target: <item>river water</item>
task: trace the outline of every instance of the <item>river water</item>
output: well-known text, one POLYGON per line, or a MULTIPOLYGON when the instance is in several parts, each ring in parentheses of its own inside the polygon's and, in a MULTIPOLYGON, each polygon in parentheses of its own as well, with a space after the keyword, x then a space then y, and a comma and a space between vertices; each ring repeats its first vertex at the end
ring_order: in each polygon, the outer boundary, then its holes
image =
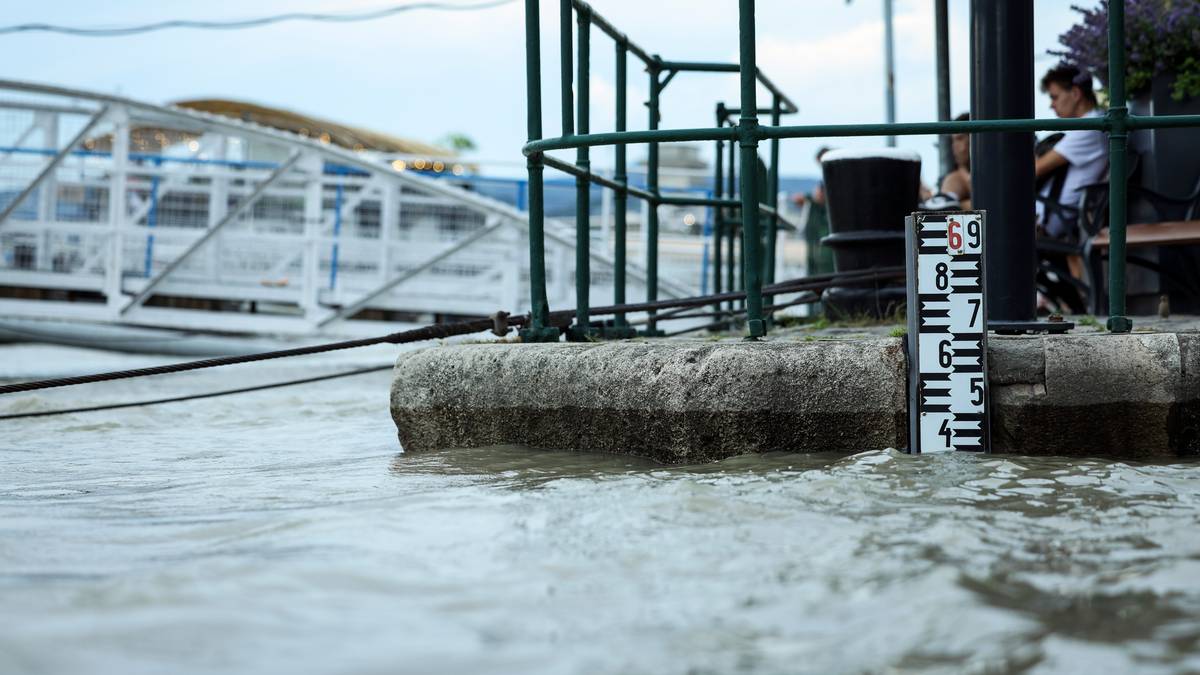
MULTIPOLYGON (((1016 673, 1200 673, 1200 465, 990 456, 910 456, 876 449, 851 456, 780 454, 692 467, 664 467, 625 457, 505 448, 402 455, 387 409, 388 372, 310 385, 161 406, 0 422, 0 673, 1016 673)), ((373 349, 0 398, 0 414, 166 396, 256 384, 387 362, 396 348, 373 349)), ((170 359, 41 346, 0 345, 0 378, 21 379, 162 363, 170 359)))

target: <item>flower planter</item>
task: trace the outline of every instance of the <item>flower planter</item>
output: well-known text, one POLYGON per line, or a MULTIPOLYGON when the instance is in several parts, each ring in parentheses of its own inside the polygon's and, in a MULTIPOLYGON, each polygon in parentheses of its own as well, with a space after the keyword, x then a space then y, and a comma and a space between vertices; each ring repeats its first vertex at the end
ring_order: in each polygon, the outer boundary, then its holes
MULTIPOLYGON (((1142 156, 1142 186, 1168 196, 1181 197, 1190 194, 1200 179, 1200 128, 1146 129, 1135 133, 1132 145, 1142 156)), ((1130 102, 1130 111, 1136 115, 1165 115, 1200 114, 1200 96, 1177 101, 1171 97, 1174 74, 1154 76, 1150 91, 1130 102)))
MULTIPOLYGON (((1140 155, 1140 185, 1166 196, 1182 197, 1190 194, 1200 180, 1200 129, 1194 128, 1140 130, 1131 135, 1131 150, 1140 155)), ((1157 262, 1174 276, 1159 278, 1158 293, 1169 295, 1172 312, 1193 314, 1200 311, 1200 299, 1187 287, 1200 288, 1200 246, 1176 246, 1141 250, 1137 255, 1157 262)), ((1150 91, 1128 102, 1131 113, 1142 116, 1159 115, 1200 114, 1200 96, 1177 101, 1171 97, 1174 75, 1168 74, 1154 77, 1150 91)), ((1130 203, 1130 222, 1154 220, 1155 216, 1149 205, 1133 199, 1130 203)), ((1129 299, 1139 308, 1134 313, 1149 313, 1153 298, 1138 297, 1129 299)), ((1141 276, 1150 273, 1143 270, 1141 276)))

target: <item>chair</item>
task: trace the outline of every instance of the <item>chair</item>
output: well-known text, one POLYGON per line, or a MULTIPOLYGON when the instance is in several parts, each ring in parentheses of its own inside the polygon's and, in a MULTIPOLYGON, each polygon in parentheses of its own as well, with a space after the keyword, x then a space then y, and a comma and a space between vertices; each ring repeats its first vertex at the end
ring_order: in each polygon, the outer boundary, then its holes
MULTIPOLYGON (((1154 247, 1172 248, 1200 244, 1200 178, 1189 195, 1178 197, 1164 195, 1131 181, 1128 188, 1126 247, 1129 251, 1154 247)), ((1091 304, 1093 313, 1101 314, 1107 311, 1106 296, 1102 291, 1104 284, 1103 266, 1110 245, 1108 228, 1109 214, 1109 183, 1106 181, 1086 186, 1081 200, 1078 230, 1082 253, 1092 291, 1091 304)), ((1200 298, 1200 285, 1181 270, 1183 266, 1167 264, 1132 253, 1126 253, 1127 262, 1156 272, 1174 288, 1186 292, 1195 298, 1200 298)))

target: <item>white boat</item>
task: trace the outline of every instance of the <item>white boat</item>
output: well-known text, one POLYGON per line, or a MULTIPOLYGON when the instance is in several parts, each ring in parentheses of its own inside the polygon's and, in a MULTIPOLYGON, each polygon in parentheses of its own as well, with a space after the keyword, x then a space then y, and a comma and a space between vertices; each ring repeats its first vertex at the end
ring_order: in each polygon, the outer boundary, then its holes
MULTIPOLYGON (((467 172, 454 158, 411 156, 341 146, 318 128, 295 133, 218 114, 57 87, 0 79, 0 340, 35 340, 114 349, 189 354, 230 353, 384 333, 445 319, 529 311, 527 216, 516 204, 488 197, 470 185, 436 177, 467 172)), ((703 237, 678 235, 661 240, 659 298, 699 294, 705 249, 703 237)), ((574 225, 552 218, 547 225, 547 272, 552 309, 574 306, 574 225)), ((591 255, 593 303, 606 303, 612 298, 612 242, 606 218, 597 218, 591 255)), ((643 265, 628 265, 628 299, 645 298, 643 265)), ((630 236, 629 260, 641 260, 637 234, 630 236)))

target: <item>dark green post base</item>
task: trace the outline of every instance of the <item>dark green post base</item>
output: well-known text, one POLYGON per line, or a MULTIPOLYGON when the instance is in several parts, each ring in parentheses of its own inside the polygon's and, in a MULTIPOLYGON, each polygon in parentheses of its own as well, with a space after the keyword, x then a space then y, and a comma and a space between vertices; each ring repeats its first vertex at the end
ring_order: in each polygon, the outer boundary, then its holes
POLYGON ((1110 332, 1115 333, 1128 333, 1132 331, 1133 323, 1130 318, 1123 316, 1110 316, 1107 320, 1107 327, 1110 332))
POLYGON ((766 336, 766 321, 761 319, 747 320, 746 325, 749 332, 748 339, 753 340, 766 336))
POLYGON ((665 337, 665 331, 660 329, 647 327, 647 328, 636 332, 637 336, 642 337, 648 337, 652 338, 657 337, 665 337))
POLYGON ((593 326, 584 326, 574 325, 566 329, 565 335, 567 342, 589 342, 599 340, 601 336, 601 329, 593 326))
POLYGON ((558 342, 561 334, 559 329, 555 327, 533 327, 519 330, 518 333, 522 342, 529 343, 558 342))

